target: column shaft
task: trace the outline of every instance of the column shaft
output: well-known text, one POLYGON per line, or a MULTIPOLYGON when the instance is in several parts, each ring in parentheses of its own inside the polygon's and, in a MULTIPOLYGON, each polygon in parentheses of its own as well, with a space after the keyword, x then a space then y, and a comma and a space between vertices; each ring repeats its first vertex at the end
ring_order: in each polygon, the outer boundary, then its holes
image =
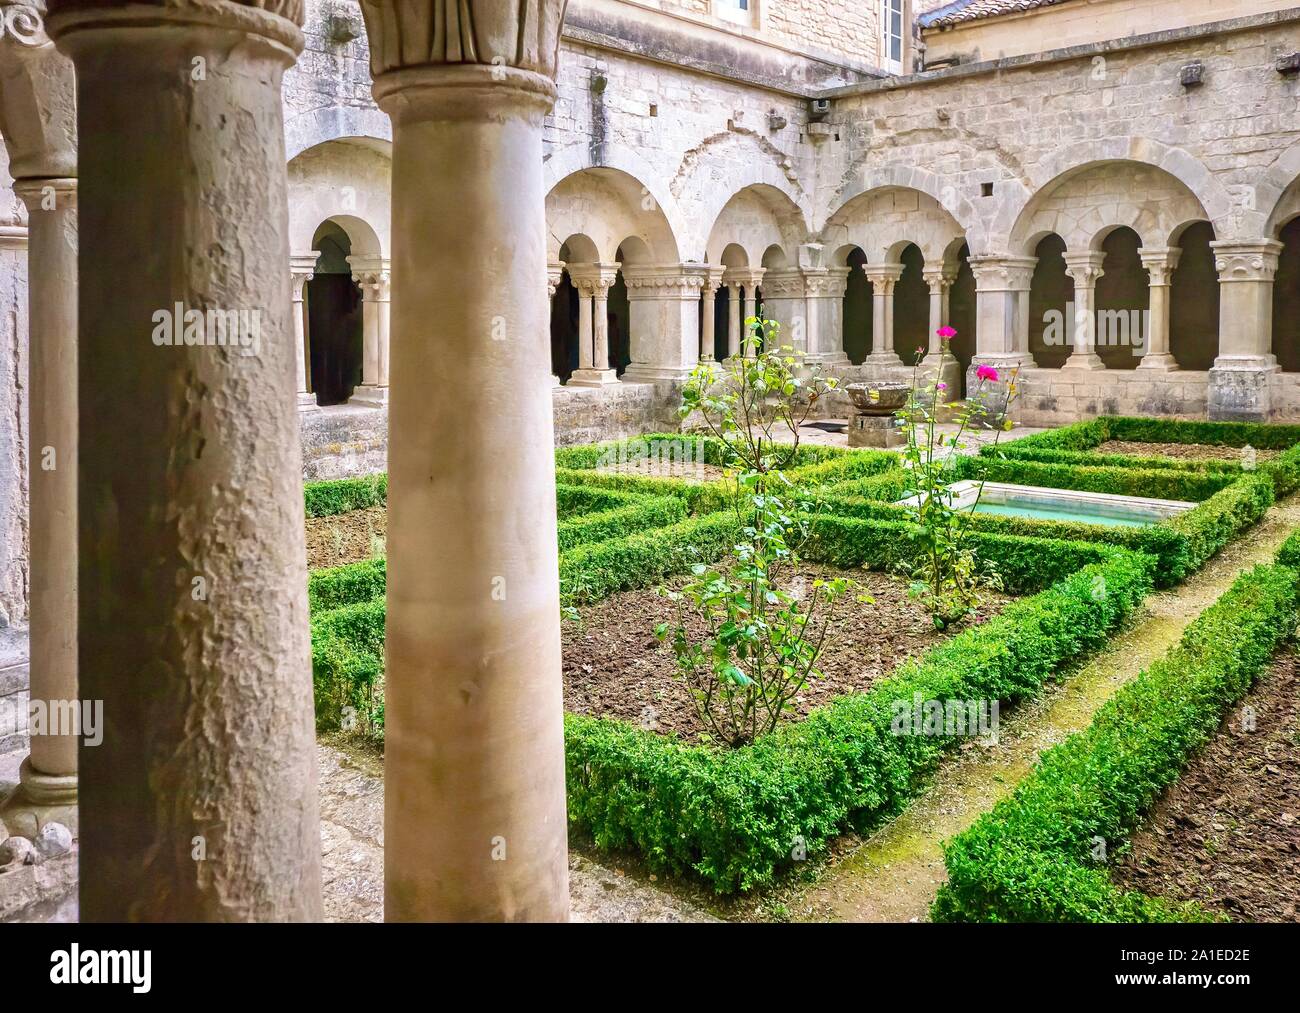
POLYGON ((313 921, 321 918, 319 818, 307 606, 304 519, 290 311, 281 77, 303 42, 295 23, 260 9, 233 3, 120 8, 88 3, 65 3, 49 22, 50 32, 77 67, 80 195, 79 432, 79 650, 81 697, 103 703, 103 743, 80 750, 80 915, 86 921, 313 921), (177 69, 202 66, 203 81, 177 69))
MULTIPOLYGON (((537 287, 546 265, 542 129, 555 92, 547 77, 509 65, 522 28, 498 23, 516 8, 475 6, 483 65, 428 63, 375 74, 375 98, 393 118, 393 318, 386 659, 385 914, 389 920, 563 920, 569 914, 553 428, 544 309, 537 287), (485 65, 503 38, 511 40, 511 56, 485 65), (430 390, 472 392, 472 397, 429 397, 430 390)), ((380 69, 405 55, 401 38, 427 24, 428 9, 386 2, 366 6, 372 61, 380 69)), ((554 54, 561 9, 547 2, 529 11, 553 22, 555 37, 543 50, 554 54)))

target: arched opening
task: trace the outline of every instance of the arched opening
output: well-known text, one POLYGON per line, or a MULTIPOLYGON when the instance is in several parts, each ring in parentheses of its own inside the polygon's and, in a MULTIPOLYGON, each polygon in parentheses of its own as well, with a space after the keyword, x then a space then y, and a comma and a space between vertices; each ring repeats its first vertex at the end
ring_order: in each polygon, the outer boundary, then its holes
POLYGON ((857 365, 863 362, 872 349, 873 314, 872 310, 873 288, 863 269, 867 261, 866 255, 860 247, 852 247, 847 256, 846 265, 849 269, 843 299, 842 322, 843 349, 853 364, 857 365))
POLYGON ((1036 366, 1042 368, 1061 368, 1069 357, 1071 349, 1064 339, 1067 314, 1071 311, 1074 295, 1073 281, 1067 273, 1063 255, 1066 248, 1065 242, 1056 233, 1050 233, 1039 241, 1033 250, 1037 260, 1032 277, 1029 304, 1029 350, 1036 366))
POLYGON ((1300 372, 1300 217, 1296 217, 1279 230, 1278 237, 1283 245, 1274 279, 1273 298, 1272 348, 1282 370, 1286 372, 1300 372))
POLYGON ((1140 257, 1141 239, 1133 229, 1122 226, 1109 231, 1100 246, 1104 256, 1101 276, 1096 283, 1096 351, 1108 369, 1132 369, 1138 365, 1145 350, 1146 322, 1149 305, 1149 277, 1140 257))
POLYGON ((1215 257, 1210 244, 1216 236, 1210 222, 1197 222, 1184 229, 1177 242, 1180 252, 1178 263, 1172 275, 1170 294, 1170 350, 1180 369, 1202 371, 1210 369, 1218 353, 1219 288, 1215 257))
POLYGON ((324 406, 346 402, 361 379, 363 348, 363 320, 362 293, 352 278, 352 269, 347 259, 353 252, 352 240, 342 226, 328 219, 317 230, 311 246, 320 253, 313 276, 306 284, 307 294, 311 378, 318 404, 324 406))
POLYGON ((963 242, 957 254, 958 271, 949 293, 949 325, 958 332, 949 343, 950 351, 961 367, 961 395, 965 395, 965 375, 974 355, 976 346, 976 288, 974 276, 969 264, 969 247, 963 242))
POLYGON ((551 301, 550 323, 552 372, 563 383, 567 382, 579 363, 578 332, 579 294, 566 270, 562 275, 551 301))
POLYGON ((906 365, 913 365, 928 351, 929 309, 929 288, 924 276, 924 258, 920 248, 913 243, 907 243, 897 258, 904 268, 894 288, 893 331, 894 349, 906 365))

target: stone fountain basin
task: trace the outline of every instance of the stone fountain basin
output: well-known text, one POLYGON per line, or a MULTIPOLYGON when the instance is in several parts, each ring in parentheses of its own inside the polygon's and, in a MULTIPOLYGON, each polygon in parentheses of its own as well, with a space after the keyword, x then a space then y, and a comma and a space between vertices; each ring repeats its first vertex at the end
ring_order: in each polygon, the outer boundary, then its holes
POLYGON ((898 382, 883 382, 879 383, 855 382, 841 388, 849 397, 857 411, 862 414, 879 416, 892 415, 906 405, 911 388, 909 384, 898 382), (873 392, 877 395, 873 400, 872 396, 873 392))

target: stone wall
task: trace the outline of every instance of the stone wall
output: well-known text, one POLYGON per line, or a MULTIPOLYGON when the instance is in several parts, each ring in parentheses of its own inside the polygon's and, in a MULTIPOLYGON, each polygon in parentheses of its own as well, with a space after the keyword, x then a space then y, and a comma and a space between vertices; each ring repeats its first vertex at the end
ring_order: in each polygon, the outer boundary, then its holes
POLYGON ((0 146, 0 628, 25 621, 27 612, 28 558, 27 396, 28 364, 26 213, 12 191, 6 170, 8 161, 0 146))

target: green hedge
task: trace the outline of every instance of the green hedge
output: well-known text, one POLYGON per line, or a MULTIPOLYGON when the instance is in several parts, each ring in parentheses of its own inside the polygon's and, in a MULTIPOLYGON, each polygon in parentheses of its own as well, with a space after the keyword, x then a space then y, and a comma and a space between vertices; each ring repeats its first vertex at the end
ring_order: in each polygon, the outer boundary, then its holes
POLYGON ((1274 501, 1274 485, 1268 475, 1246 473, 1232 483, 1192 509, 1167 520, 1162 524, 1188 538, 1187 564, 1189 572, 1198 569, 1237 535, 1260 520, 1274 501))
POLYGON ((687 513, 686 503, 682 498, 674 496, 643 497, 637 502, 603 511, 587 514, 558 523, 558 549, 563 552, 586 543, 624 537, 649 529, 667 526, 685 520, 687 513))
MULTIPOLYGON (((1156 587, 1165 588, 1178 584, 1190 571, 1190 541, 1187 535, 1170 527, 1167 522, 1137 527, 1105 525, 990 514, 973 513, 966 519, 971 531, 992 535, 1008 535, 1074 542, 1104 543, 1151 555, 1158 560, 1154 578, 1156 587)), ((889 502, 876 502, 863 497, 839 496, 837 487, 820 498, 823 505, 832 514, 894 524, 910 524, 913 514, 907 507, 889 502)), ((972 548, 978 549, 978 543, 972 542, 972 548)))
POLYGON ((815 492, 818 497, 833 496, 839 499, 863 499, 881 502, 892 503, 904 497, 912 488, 911 473, 902 468, 894 468, 870 477, 844 481, 822 486, 815 492))
POLYGON ((1204 500, 1234 481, 1236 476, 1231 473, 1220 472, 1071 465, 973 455, 964 457, 954 463, 954 473, 961 479, 978 479, 1031 486, 1071 489, 1103 493, 1191 501, 1204 500))
POLYGON ((372 476, 305 483, 304 488, 306 516, 310 518, 336 515, 354 510, 378 506, 386 504, 387 490, 387 474, 377 474, 372 476))
POLYGON ((1056 922, 1136 922, 1210 919, 1201 909, 1115 888, 1103 865, 1091 858, 1099 837, 1113 856, 1195 752, 1216 733, 1223 715, 1265 667, 1279 642, 1295 628, 1297 613, 1297 572, 1287 567, 1268 564, 1247 572, 1187 629, 1179 644, 1101 707, 1089 727, 1046 753, 1015 793, 945 846, 948 881, 940 890, 931 912, 936 921, 1056 922))
POLYGON ((578 486, 651 496, 674 496, 684 499, 691 514, 707 514, 721 509, 729 500, 726 480, 701 483, 692 483, 680 479, 658 478, 618 472, 608 472, 585 469, 556 468, 557 482, 572 486, 578 486))
POLYGON ((653 868, 698 875, 723 894, 764 884, 789 863, 797 844, 813 853, 853 821, 861 825, 903 808, 941 757, 961 741, 955 736, 896 735, 891 731, 896 702, 910 706, 915 699, 1020 701, 1037 695, 1062 666, 1101 644, 1150 589, 1150 558, 1113 549, 1113 559, 1083 569, 1036 596, 1011 604, 1002 614, 943 643, 864 694, 844 696, 742 749, 716 750, 649 733, 618 721, 565 715, 569 818, 602 848, 638 851, 653 868))
MULTIPOLYGON (((1125 554, 1126 550, 1108 544, 1016 535, 972 530, 966 542, 986 569, 997 573, 1009 594, 1023 594, 1037 592, 1087 565, 1103 563, 1125 554)), ((809 516, 811 537, 801 551, 808 560, 845 568, 863 567, 887 572, 908 569, 920 562, 921 551, 917 542, 922 528, 908 521, 888 521, 821 514, 809 516)))
POLYGON ((641 502, 645 494, 561 484, 556 486, 557 502, 557 519, 562 522, 576 516, 608 510, 641 502))
POLYGON ((1300 570, 1300 529, 1296 529, 1286 540, 1280 548, 1277 554, 1277 562, 1281 565, 1300 570))
POLYGON ((338 728, 346 707, 352 707, 370 729, 377 731, 383 726, 383 697, 378 691, 383 667, 386 604, 383 596, 313 615, 311 625, 313 685, 317 726, 324 731, 338 728))
POLYGON ((358 603, 365 602, 384 595, 386 591, 386 559, 379 558, 310 571, 308 578, 308 594, 309 612, 314 617, 319 613, 358 603))
POLYGON ((1108 440, 1136 442, 1196 444, 1236 447, 1252 446, 1258 449, 1285 450, 1300 443, 1300 425, 1182 420, 1144 417, 1102 416, 1096 418, 1016 439, 1000 446, 1015 454, 1018 450, 1045 449, 1076 451, 1089 450, 1108 440))

